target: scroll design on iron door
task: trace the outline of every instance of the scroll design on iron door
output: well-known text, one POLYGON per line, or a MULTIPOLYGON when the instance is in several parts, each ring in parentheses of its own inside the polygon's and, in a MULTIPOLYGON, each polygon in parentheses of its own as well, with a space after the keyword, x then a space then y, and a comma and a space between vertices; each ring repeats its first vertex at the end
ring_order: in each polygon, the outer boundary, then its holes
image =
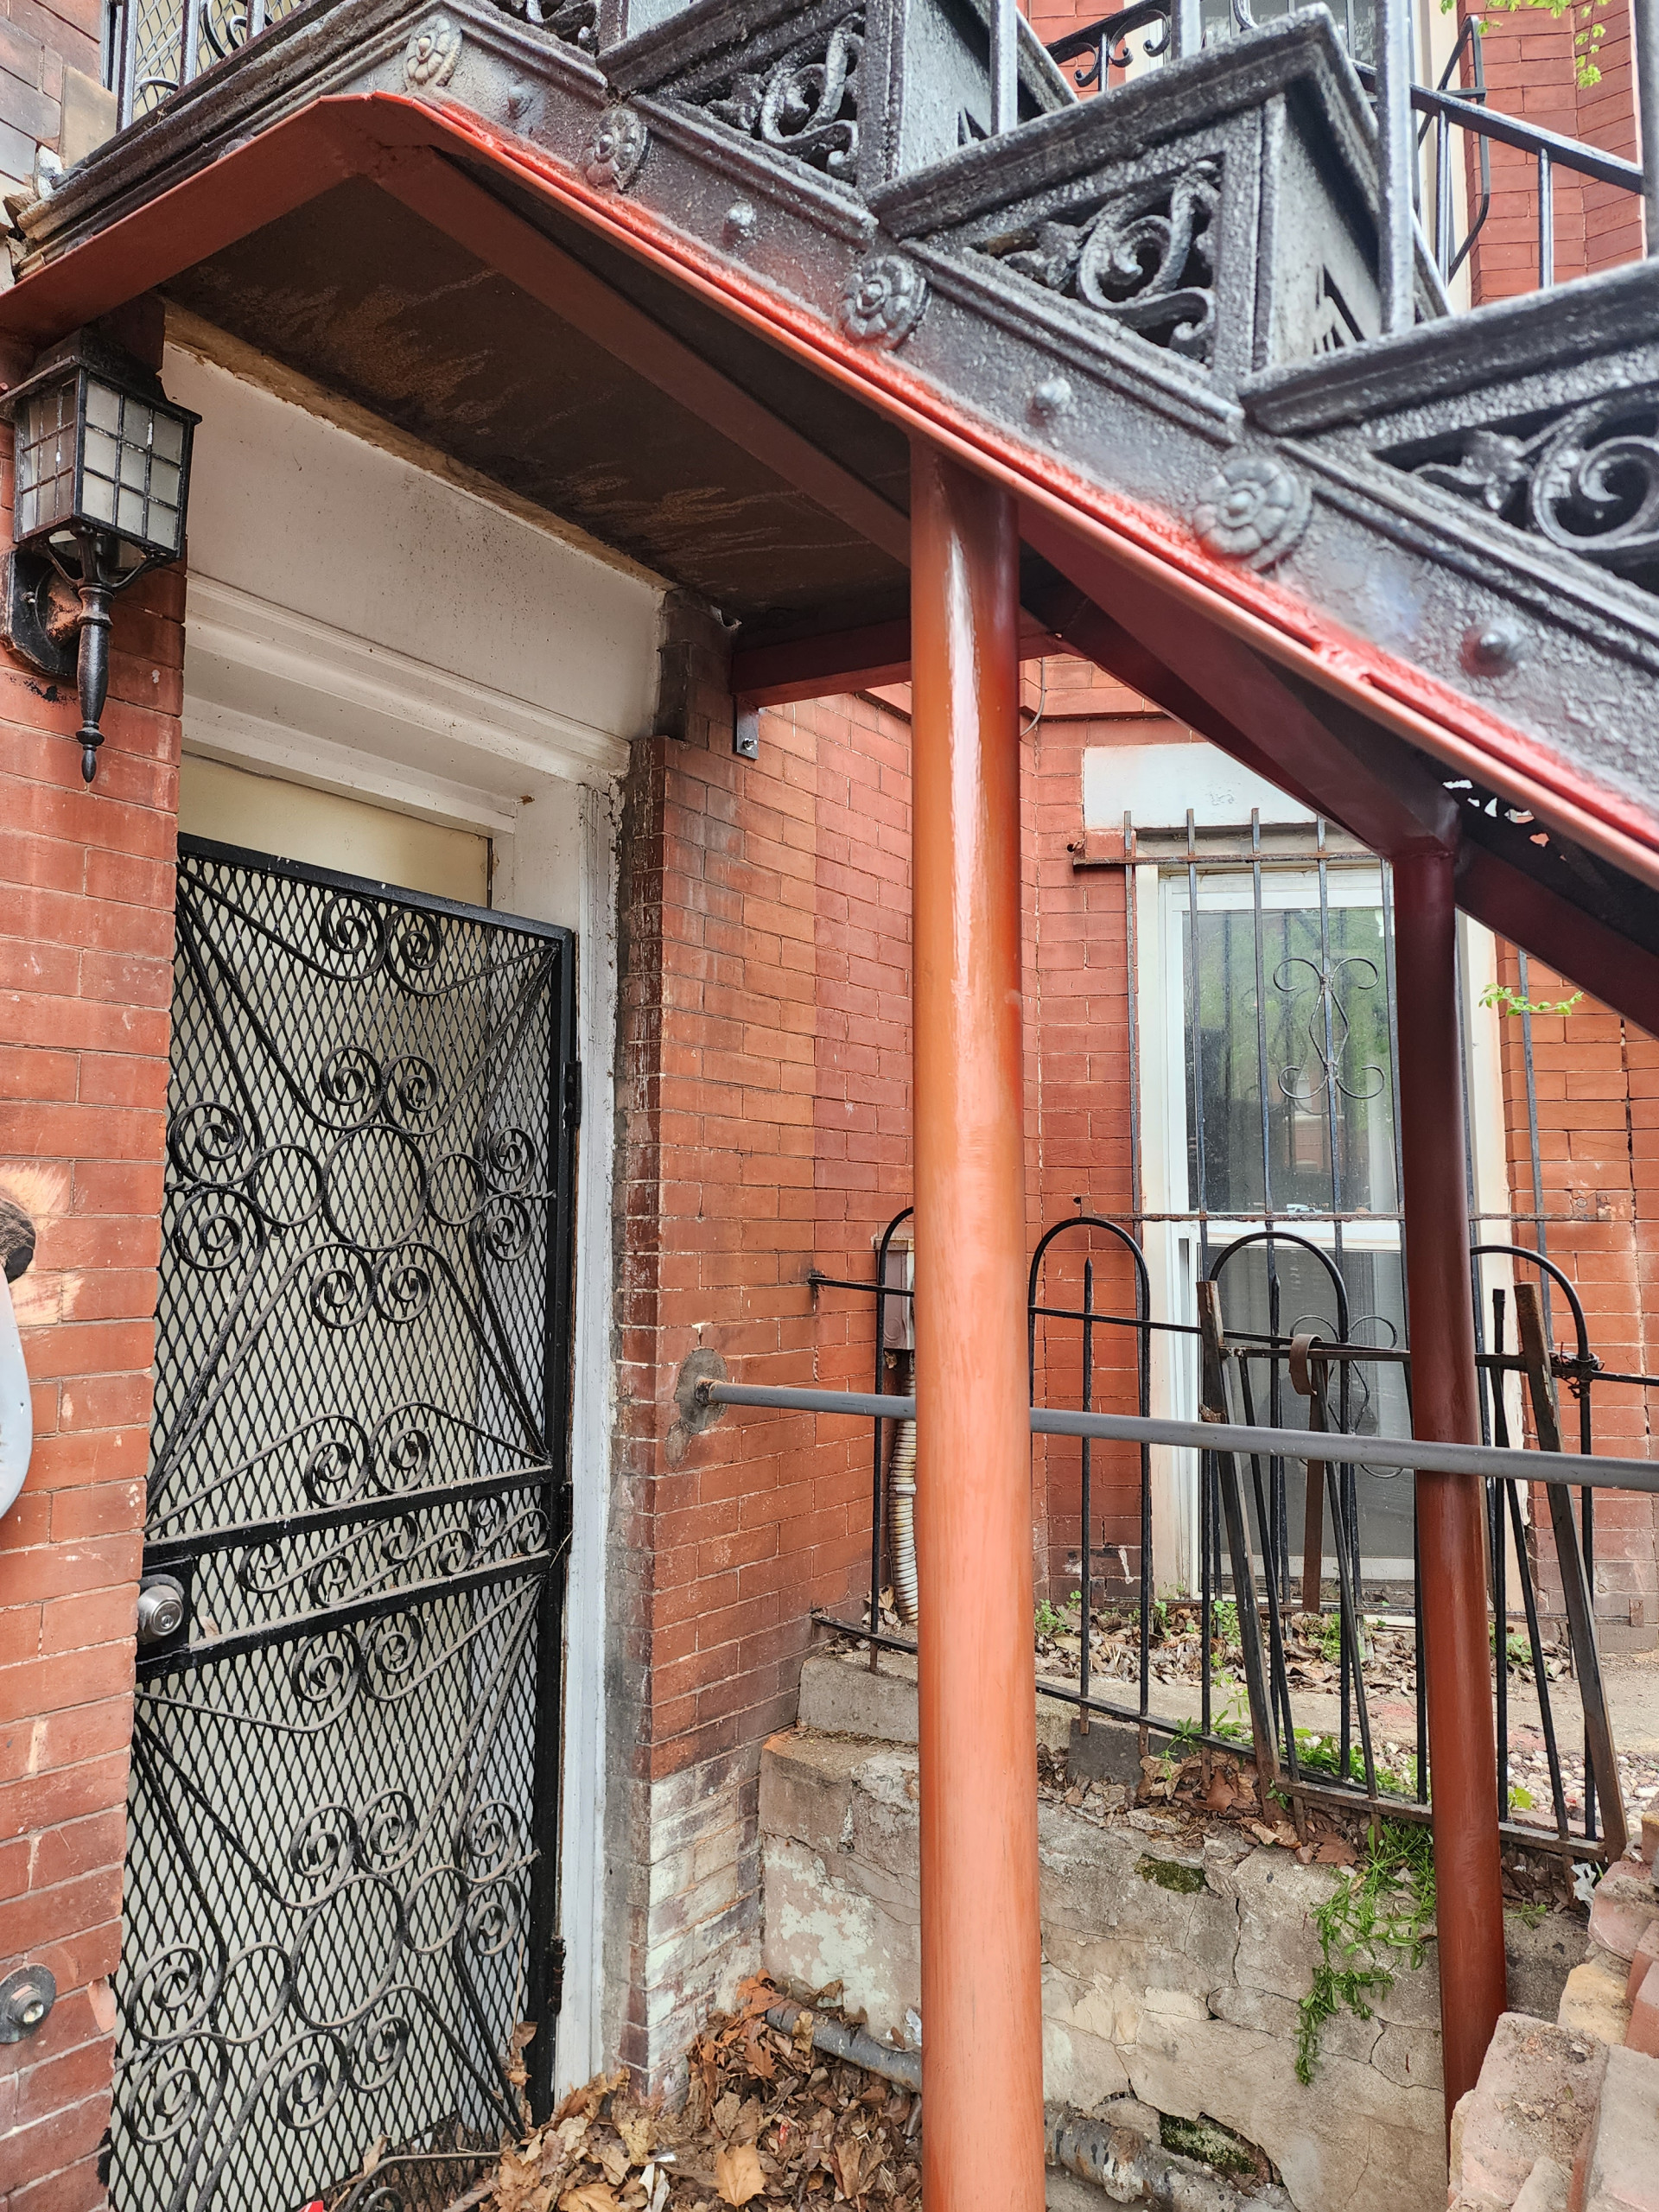
POLYGON ((1078 220, 1044 218, 1030 228, 981 245, 980 251, 1049 290, 1077 301, 1160 346, 1209 365, 1212 356, 1215 329, 1216 228, 1220 207, 1221 162, 1208 158, 1194 163, 1182 174, 1116 194, 1078 220))
POLYGON ((762 71, 739 71, 698 105, 719 121, 767 147, 823 170, 830 176, 852 182, 856 174, 859 128, 860 70, 866 29, 862 10, 855 10, 791 49, 762 71))
POLYGON ((550 2050, 555 1963, 550 1881, 559 1578, 566 1543, 562 1366, 570 1173, 556 1061, 569 1056, 570 945, 554 932, 187 844, 181 859, 162 1285, 144 1578, 180 1592, 167 1632, 140 1650, 112 2196, 120 2212, 202 2212, 211 2204, 282 2212, 355 2176, 371 2144, 448 2153, 494 2142, 519 2113, 506 2056, 516 2022, 541 2017, 550 2050))

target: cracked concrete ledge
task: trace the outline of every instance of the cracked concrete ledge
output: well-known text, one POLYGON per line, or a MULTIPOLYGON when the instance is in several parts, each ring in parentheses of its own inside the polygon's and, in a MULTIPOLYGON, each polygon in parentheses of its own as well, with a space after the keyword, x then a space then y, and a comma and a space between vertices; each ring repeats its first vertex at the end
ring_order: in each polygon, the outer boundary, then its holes
MULTIPOLYGON (((1039 1807, 1046 2097, 1084 2111, 1128 2093, 1168 2115, 1215 2120, 1258 2145, 1278 2168, 1298 2212, 1440 2212, 1447 2199, 1433 1943, 1421 1968, 1402 1973, 1367 2021, 1344 2015, 1325 2024, 1316 2078, 1306 2088, 1294 2076, 1298 2010, 1320 1955, 1311 1915, 1339 1877, 1227 1829, 1210 1833, 1195 1851, 1179 1820, 1142 1808, 1103 1827, 1059 1804, 1039 1807)), ((781 1983, 806 1993, 836 1980, 877 2036, 906 2036, 906 2016, 919 2005, 917 1758, 910 1746, 800 1730, 772 1738, 763 1756, 760 1791, 766 1967, 781 1983)), ((1568 1967, 1583 1953, 1582 1925, 1554 1915, 1529 1928, 1517 1914, 1509 1920, 1511 2008, 1553 2019, 1568 1967)))

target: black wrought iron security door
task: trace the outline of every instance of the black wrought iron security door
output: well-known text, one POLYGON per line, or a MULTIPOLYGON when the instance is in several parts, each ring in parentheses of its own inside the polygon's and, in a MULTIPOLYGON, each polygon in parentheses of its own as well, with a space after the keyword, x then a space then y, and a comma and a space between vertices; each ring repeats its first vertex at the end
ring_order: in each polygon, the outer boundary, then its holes
POLYGON ((518 2108, 508 2058, 515 2023, 537 2020, 532 2080, 550 2069, 556 1988, 556 1758, 565 1483, 574 944, 568 933, 189 841, 181 849, 156 1392, 140 1628, 111 2193, 117 2212, 292 2212, 358 2172, 372 2145, 439 2149, 495 2139, 518 2108))

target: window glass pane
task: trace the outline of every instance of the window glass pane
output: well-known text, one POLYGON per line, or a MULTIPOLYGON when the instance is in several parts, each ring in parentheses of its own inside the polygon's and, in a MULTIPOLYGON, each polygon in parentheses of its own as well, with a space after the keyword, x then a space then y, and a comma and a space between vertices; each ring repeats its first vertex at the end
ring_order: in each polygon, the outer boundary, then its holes
POLYGON ((148 463, 147 453, 141 448, 124 442, 121 448, 121 480, 124 484, 143 490, 145 485, 148 463))
POLYGON ((83 485, 82 506, 86 516, 95 521, 113 522, 115 518, 115 493, 113 485, 99 478, 89 477, 83 485))
POLYGON ((152 449, 156 454, 172 461, 181 461, 183 447, 183 426, 174 418, 159 414, 154 419, 151 439, 152 449))
POLYGON ((135 538, 142 539, 145 537, 144 502, 141 493, 124 489, 120 493, 117 518, 118 526, 123 532, 135 538))
POLYGON ((1182 916, 1186 985, 1186 1069, 1189 1205, 1224 1216, 1247 1218, 1267 1211, 1370 1212, 1390 1216, 1395 1210, 1391 1068, 1382 915, 1376 906, 1331 906, 1323 930, 1318 906, 1264 910, 1258 956, 1255 913, 1249 907, 1199 912, 1197 918, 1197 1040, 1193 1030, 1193 920, 1182 916))
POLYGON ((171 505, 177 505, 180 472, 175 465, 156 459, 151 463, 150 493, 152 500, 171 505))

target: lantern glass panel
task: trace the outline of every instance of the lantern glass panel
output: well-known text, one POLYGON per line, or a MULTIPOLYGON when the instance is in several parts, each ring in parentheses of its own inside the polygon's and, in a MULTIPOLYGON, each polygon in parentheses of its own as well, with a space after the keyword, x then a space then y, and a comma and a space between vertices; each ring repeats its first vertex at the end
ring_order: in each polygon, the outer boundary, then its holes
POLYGON ((109 525, 124 538, 149 550, 175 552, 181 541, 179 497, 184 438, 181 423, 158 411, 152 402, 105 384, 89 372, 86 379, 86 420, 79 512, 86 519, 109 525))
POLYGON ((23 404, 16 445, 15 537, 19 542, 68 520, 73 512, 76 429, 76 380, 73 377, 31 395, 23 404))

